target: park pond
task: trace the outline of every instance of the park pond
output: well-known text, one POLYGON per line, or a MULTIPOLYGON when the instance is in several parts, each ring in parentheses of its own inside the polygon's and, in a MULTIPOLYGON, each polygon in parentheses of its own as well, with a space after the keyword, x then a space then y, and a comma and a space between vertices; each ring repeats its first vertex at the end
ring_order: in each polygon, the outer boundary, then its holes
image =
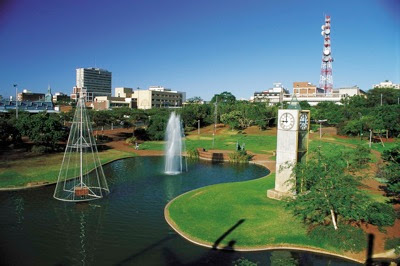
MULTIPOLYGON (((182 193, 205 186, 218 183, 242 181, 263 177, 269 173, 267 169, 256 165, 245 165, 214 163, 201 161, 188 163, 189 171, 178 175, 164 175, 164 157, 137 157, 115 161, 104 167, 111 193, 103 199, 86 203, 73 203, 56 201, 53 197, 54 185, 35 189, 0 193, 0 265, 113 265, 118 264, 137 265, 232 265, 232 261, 244 258, 268 266, 271 261, 271 251, 248 252, 220 251, 198 246, 185 240, 169 227, 164 218, 164 207, 171 200, 182 193)), ((291 255, 295 257, 304 265, 358 265, 338 258, 309 253, 292 251, 291 255)))

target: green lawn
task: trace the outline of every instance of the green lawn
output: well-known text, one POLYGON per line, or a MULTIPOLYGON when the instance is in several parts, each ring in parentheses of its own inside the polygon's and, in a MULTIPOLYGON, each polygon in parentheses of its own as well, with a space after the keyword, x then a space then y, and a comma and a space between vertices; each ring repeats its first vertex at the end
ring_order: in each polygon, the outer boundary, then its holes
POLYGON ((222 248, 228 246, 229 242, 234 243, 234 248, 255 248, 270 245, 287 244, 327 249, 331 251, 339 252, 334 246, 327 246, 321 242, 308 238, 306 231, 306 226, 292 215, 287 209, 284 202, 270 199, 266 197, 266 191, 274 186, 274 174, 264 178, 243 182, 220 184, 194 190, 174 200, 168 208, 169 215, 180 231, 194 240, 211 245, 220 239, 218 247, 222 248), (244 221, 221 240, 222 236, 241 220, 244 221))
MULTIPOLYGON (((25 159, 22 159, 10 161, 4 161, 0 163, 0 188, 21 187, 25 186, 31 182, 56 182, 58 177, 64 153, 57 153, 53 154, 48 154, 25 159)), ((135 154, 111 149, 99 153, 102 164, 104 164, 117 159, 135 156, 133 155, 135 154)))
MULTIPOLYGON (((369 147, 369 140, 365 136, 361 141, 359 137, 348 137, 344 138, 337 136, 333 136, 334 141, 339 142, 341 142, 345 144, 362 145, 362 146, 369 147)), ((392 148, 400 143, 400 139, 395 139, 395 141, 393 142, 384 142, 384 147, 381 142, 373 143, 371 143, 371 149, 375 150, 381 153, 385 150, 391 149, 392 148)))
MULTIPOLYGON (((245 144, 246 150, 256 153, 263 154, 269 153, 276 149, 276 136, 264 135, 250 135, 233 132, 234 133, 228 134, 216 135, 213 148, 213 135, 191 135, 187 137, 185 141, 187 150, 198 148, 200 147, 209 150, 209 149, 230 150, 235 150, 237 141, 241 145, 245 144)), ((151 150, 164 150, 165 141, 148 141, 140 145, 140 149, 151 150)))

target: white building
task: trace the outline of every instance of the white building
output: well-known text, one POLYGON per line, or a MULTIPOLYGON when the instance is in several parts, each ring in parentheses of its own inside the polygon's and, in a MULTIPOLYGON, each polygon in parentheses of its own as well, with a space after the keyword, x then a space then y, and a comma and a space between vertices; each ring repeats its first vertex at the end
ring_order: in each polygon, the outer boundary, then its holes
MULTIPOLYGON (((322 102, 333 102, 337 104, 341 104, 341 100, 345 98, 350 97, 357 95, 365 96, 367 94, 357 86, 352 86, 354 87, 346 87, 333 89, 332 93, 328 94, 324 93, 306 94, 296 94, 297 100, 300 101, 304 101, 308 102, 311 106, 314 106, 322 102)), ((286 102, 290 102, 292 97, 292 95, 284 95, 284 97, 283 101, 286 102)))
MULTIPOLYGON (((331 94, 321 93, 320 89, 315 86, 304 86, 299 83, 295 81, 294 92, 298 101, 304 101, 308 102, 312 106, 314 106, 321 102, 333 102, 337 104, 341 104, 341 100, 347 97, 358 95, 366 95, 366 93, 357 86, 349 87, 338 88, 333 90, 331 94), (299 86, 296 85, 300 84, 299 86)), ((274 88, 261 92, 255 92, 252 98, 253 102, 268 102, 271 106, 281 102, 289 102, 292 100, 293 94, 289 94, 288 90, 283 88, 280 83, 274 83, 274 88)), ((300 83, 309 84, 306 82, 302 82, 300 83)))
POLYGON ((186 92, 173 91, 170 89, 165 88, 161 86, 150 86, 148 90, 135 90, 132 94, 132 98, 137 98, 137 103, 138 109, 164 108, 181 107, 186 100, 186 92))
POLYGON ((395 84, 388 80, 383 81, 385 82, 380 82, 379 84, 375 84, 374 83, 373 88, 391 88, 400 89, 400 84, 395 84))
POLYGON ((98 68, 77 68, 76 71, 76 84, 71 95, 72 99, 76 100, 79 93, 81 89, 86 89, 86 102, 92 102, 96 96, 111 96, 111 85, 112 73, 106 70, 98 68))
POLYGON ((122 87, 118 87, 114 89, 115 91, 115 97, 121 97, 128 98, 132 98, 133 93, 134 93, 132 88, 122 87))
POLYGON ((123 107, 130 108, 137 108, 137 106, 136 99, 132 98, 119 97, 105 96, 96 96, 94 100, 91 105, 95 110, 108 110, 110 109, 123 107))
POLYGON ((267 90, 260 92, 255 92, 253 97, 250 100, 254 102, 266 102, 270 104, 268 105, 274 105, 278 103, 281 103, 285 94, 289 94, 289 91, 284 88, 281 83, 273 83, 274 87, 268 90, 267 90))
POLYGON ((123 87, 119 87, 115 88, 115 97, 107 96, 97 96, 94 100, 92 105, 94 109, 99 110, 103 110, 110 109, 118 107, 123 107, 143 109, 160 108, 169 108, 182 107, 183 102, 186 101, 186 92, 173 91, 160 86, 153 86, 146 90, 139 90, 141 89, 134 90, 131 88, 123 87))

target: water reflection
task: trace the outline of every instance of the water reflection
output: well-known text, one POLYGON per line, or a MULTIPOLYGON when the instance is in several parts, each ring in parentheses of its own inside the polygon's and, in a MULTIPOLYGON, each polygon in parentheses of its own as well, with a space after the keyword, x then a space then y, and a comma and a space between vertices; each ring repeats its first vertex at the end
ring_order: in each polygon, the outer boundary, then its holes
POLYGON ((23 228, 24 214, 24 200, 22 196, 20 194, 16 193, 14 194, 13 195, 13 202, 15 206, 16 227, 17 229, 21 229, 23 228))
MULTIPOLYGON (((263 265, 270 265, 269 252, 252 252, 248 253, 214 250, 197 246, 187 241, 171 230, 164 218, 164 209, 166 202, 183 193, 201 187, 218 183, 248 180, 264 176, 269 172, 264 168, 252 165, 246 166, 236 166, 203 162, 191 163, 189 172, 176 176, 167 176, 162 174, 164 162, 162 157, 151 157, 147 158, 135 158, 117 161, 103 168, 110 184, 111 193, 107 197, 92 203, 82 203, 78 204, 58 201, 52 198, 54 187, 46 187, 25 191, 0 193, 0 264, 17 265, 111 265, 119 264, 138 265, 232 265, 232 261, 244 257, 252 261, 258 261, 263 265)), ((327 262, 327 258, 308 255, 311 261, 327 262)), ((229 239, 232 243, 226 248, 234 248, 236 239, 229 239)), ((339 259, 331 265, 343 265, 339 259)), ((232 227, 239 221, 233 221, 232 227)))

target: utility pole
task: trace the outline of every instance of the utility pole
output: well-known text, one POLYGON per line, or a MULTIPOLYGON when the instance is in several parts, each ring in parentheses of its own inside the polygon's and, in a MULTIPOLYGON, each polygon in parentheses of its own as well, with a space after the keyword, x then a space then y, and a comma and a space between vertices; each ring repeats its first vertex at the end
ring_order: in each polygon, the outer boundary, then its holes
POLYGON ((369 142, 369 148, 371 148, 372 136, 372 131, 373 130, 369 129, 370 133, 369 142))
POLYGON ((358 113, 360 117, 360 122, 361 126, 360 131, 360 140, 362 140, 362 132, 363 128, 362 121, 362 117, 363 117, 361 113, 359 111, 358 113))
POLYGON ((383 102, 383 94, 381 94, 381 101, 380 105, 382 106, 383 102))
POLYGON ((200 120, 198 120, 198 135, 200 135, 200 120))
POLYGON ((17 84, 12 85, 15 87, 16 93, 16 119, 18 119, 18 95, 17 88, 17 84))
POLYGON ((320 122, 320 131, 319 129, 320 133, 319 131, 320 135, 320 140, 322 137, 322 122, 320 122))

